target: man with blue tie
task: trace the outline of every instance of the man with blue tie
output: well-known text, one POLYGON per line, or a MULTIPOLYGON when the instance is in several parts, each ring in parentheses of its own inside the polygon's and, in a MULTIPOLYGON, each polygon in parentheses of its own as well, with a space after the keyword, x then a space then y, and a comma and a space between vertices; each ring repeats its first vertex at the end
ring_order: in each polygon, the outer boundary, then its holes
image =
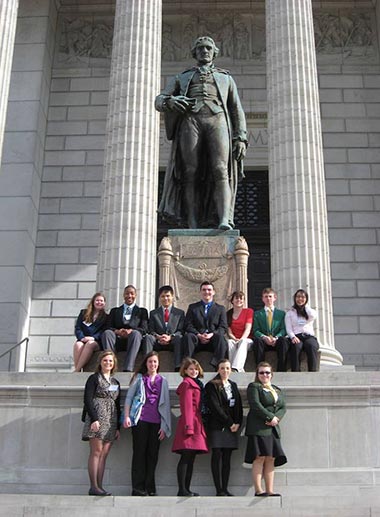
POLYGON ((145 337, 147 353, 153 350, 158 351, 170 350, 174 352, 174 367, 175 371, 179 371, 183 357, 182 344, 182 338, 185 318, 185 314, 183 310, 177 308, 173 306, 174 296, 174 289, 169 285, 165 285, 159 288, 159 295, 160 307, 151 311, 149 318, 149 333, 145 337))
POLYGON ((192 357, 195 352, 202 350, 208 350, 214 353, 210 363, 215 369, 219 360, 225 358, 227 353, 227 342, 225 338, 225 334, 227 330, 227 320, 225 308, 213 300, 215 293, 214 287, 212 283, 208 281, 203 281, 200 287, 201 299, 200 301, 189 305, 186 315, 185 324, 185 334, 183 339, 184 355, 192 357))
POLYGON ((126 350, 126 355, 123 367, 123 371, 133 371, 137 354, 138 354, 143 336, 148 332, 148 315, 147 310, 136 305, 137 290, 132 284, 125 287, 123 295, 124 299, 124 304, 119 307, 112 308, 107 320, 107 327, 102 336, 102 346, 104 350, 109 349, 117 352, 126 350))
POLYGON ((258 364, 265 360, 265 350, 276 350, 278 358, 278 371, 286 371, 287 354, 289 346, 289 342, 286 337, 285 316, 285 312, 276 308, 274 304, 277 298, 276 292, 272 288, 268 287, 262 291, 262 300, 264 304, 264 308, 256 312, 255 310, 253 331, 254 339, 254 345, 253 345, 256 362, 258 364))

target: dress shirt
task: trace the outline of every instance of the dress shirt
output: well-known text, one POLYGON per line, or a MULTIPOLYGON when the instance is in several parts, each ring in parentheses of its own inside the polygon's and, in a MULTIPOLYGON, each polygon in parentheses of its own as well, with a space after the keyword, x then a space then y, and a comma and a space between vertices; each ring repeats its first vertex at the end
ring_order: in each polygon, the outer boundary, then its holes
POLYGON ((123 304, 123 318, 124 322, 126 322, 130 321, 133 309, 134 308, 136 304, 135 303, 131 305, 123 304), (128 310, 128 314, 127 312, 128 310))

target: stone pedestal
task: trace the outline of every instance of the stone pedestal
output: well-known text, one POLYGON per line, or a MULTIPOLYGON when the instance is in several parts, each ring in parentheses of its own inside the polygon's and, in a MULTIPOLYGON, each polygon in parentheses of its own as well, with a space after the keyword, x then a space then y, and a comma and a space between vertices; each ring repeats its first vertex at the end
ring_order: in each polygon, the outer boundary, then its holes
POLYGON ((229 298, 233 291, 240 290, 247 293, 247 269, 249 253, 247 243, 238 230, 223 232, 216 230, 169 230, 168 237, 163 238, 158 251, 159 269, 159 286, 169 284, 173 286, 176 298, 176 306, 186 310, 189 304, 199 300, 199 285, 206 280, 214 284, 216 293, 215 301, 230 309, 229 298))

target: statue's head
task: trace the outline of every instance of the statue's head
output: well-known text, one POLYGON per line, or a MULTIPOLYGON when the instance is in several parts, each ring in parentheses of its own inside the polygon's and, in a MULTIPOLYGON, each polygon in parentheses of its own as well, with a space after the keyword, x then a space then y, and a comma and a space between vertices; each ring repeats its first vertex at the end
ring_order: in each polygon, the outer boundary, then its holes
POLYGON ((215 57, 219 54, 219 49, 212 38, 208 36, 197 37, 191 49, 191 53, 193 58, 197 59, 198 62, 206 61, 207 62, 212 62, 215 57), (204 49, 207 53, 207 49, 212 58, 202 56, 202 53, 204 49))

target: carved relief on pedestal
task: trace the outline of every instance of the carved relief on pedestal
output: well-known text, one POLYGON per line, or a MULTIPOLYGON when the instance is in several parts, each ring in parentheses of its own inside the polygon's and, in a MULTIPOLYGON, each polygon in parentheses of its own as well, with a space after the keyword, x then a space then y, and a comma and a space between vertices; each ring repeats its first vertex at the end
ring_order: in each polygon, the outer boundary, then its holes
POLYGON ((158 252, 160 285, 170 284, 174 288, 177 306, 186 310, 189 303, 197 301, 199 297, 199 287, 202 282, 207 280, 214 284, 216 291, 216 302, 223 304, 228 309, 230 305, 228 299, 235 289, 247 292, 247 272, 249 252, 247 244, 244 238, 238 236, 238 232, 231 232, 237 235, 226 235, 222 234, 209 236, 203 235, 191 235, 191 230, 179 232, 175 235, 166 237, 162 240, 158 252))

